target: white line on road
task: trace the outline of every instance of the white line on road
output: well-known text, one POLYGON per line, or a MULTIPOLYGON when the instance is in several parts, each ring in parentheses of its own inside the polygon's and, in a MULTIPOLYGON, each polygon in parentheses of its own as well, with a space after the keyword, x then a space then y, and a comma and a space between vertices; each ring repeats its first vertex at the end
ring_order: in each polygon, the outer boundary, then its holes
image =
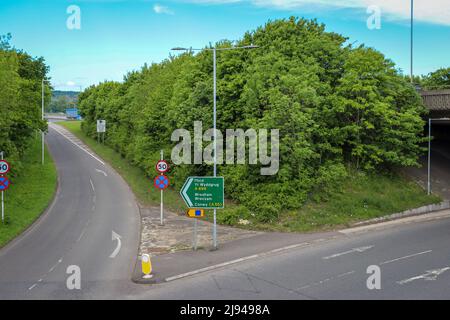
POLYGON ((353 253, 361 253, 366 251, 374 247, 373 245, 369 246, 362 247, 356 248, 354 248, 350 250, 344 252, 338 253, 328 256, 322 258, 322 259, 327 260, 345 255, 353 253))
POLYGON ((207 267, 196 270, 178 275, 166 278, 165 281, 168 282, 195 275, 201 273, 213 270, 231 265, 250 260, 267 256, 273 254, 278 253, 292 249, 298 248, 310 245, 307 241, 302 243, 296 244, 272 250, 268 252, 253 255, 226 262, 207 267))
POLYGON ((355 273, 355 271, 351 271, 342 274, 321 280, 317 282, 305 285, 294 290, 301 290, 321 285, 332 280, 339 279, 341 278, 355 273))
POLYGON ((96 169, 97 172, 102 173, 106 178, 108 176, 106 172, 102 170, 96 169))
POLYGON ((414 257, 425 254, 433 252, 431 251, 433 250, 429 250, 427 251, 421 252, 409 255, 394 259, 382 262, 380 265, 388 264, 394 262, 395 262, 406 259, 414 257))
POLYGON ((79 242, 82 238, 85 233, 85 232, 87 228, 85 227, 82 231, 82 232, 76 242, 79 242))
POLYGON ((444 267, 444 268, 433 270, 428 271, 424 274, 407 279, 400 281, 396 282, 401 285, 406 284, 412 282, 416 280, 421 280, 421 279, 429 281, 433 281, 437 280, 438 276, 439 276, 450 269, 450 267, 444 267))
POLYGON ((90 178, 90 181, 91 187, 94 193, 95 193, 95 188, 92 180, 90 178))
POLYGON ((85 152, 93 158, 99 162, 103 165, 105 165, 105 163, 93 154, 86 149, 75 142, 69 137, 63 133, 59 130, 54 127, 56 126, 51 126, 54 130, 71 142, 73 144, 85 152))
POLYGON ((29 289, 28 287, 28 290, 32 290, 33 288, 37 286, 37 284, 33 284, 29 289))

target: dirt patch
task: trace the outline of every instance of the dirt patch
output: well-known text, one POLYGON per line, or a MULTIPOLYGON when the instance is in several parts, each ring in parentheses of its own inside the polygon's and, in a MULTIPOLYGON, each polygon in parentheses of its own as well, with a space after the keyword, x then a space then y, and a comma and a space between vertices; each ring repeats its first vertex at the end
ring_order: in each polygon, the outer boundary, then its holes
MULTIPOLYGON (((164 216, 164 226, 160 225, 160 207, 140 207, 142 222, 142 229, 140 249, 139 255, 146 254, 157 255, 185 250, 192 250, 193 244, 193 231, 194 221, 184 216, 180 216, 174 213, 165 211, 164 216)), ((219 244, 235 240, 248 238, 262 233, 217 225, 217 236, 219 244)), ((213 226, 211 223, 198 219, 197 249, 208 249, 212 248, 212 238, 213 226)))

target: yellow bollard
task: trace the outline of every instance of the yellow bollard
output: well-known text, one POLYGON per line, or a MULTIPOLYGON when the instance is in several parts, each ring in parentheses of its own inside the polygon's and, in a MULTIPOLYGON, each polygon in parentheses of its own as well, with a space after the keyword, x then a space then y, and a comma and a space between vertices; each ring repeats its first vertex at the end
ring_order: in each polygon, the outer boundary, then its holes
POLYGON ((152 266, 151 262, 150 255, 146 254, 143 254, 141 258, 142 262, 141 261, 142 267, 142 273, 144 274, 143 278, 145 279, 149 279, 153 277, 152 272, 152 266))

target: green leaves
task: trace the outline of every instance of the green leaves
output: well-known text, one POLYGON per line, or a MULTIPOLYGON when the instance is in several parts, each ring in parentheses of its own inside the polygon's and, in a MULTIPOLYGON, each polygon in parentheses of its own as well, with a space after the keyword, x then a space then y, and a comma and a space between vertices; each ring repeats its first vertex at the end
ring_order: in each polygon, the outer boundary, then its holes
POLYGON ((48 70, 43 58, 33 58, 24 52, 11 49, 9 42, 11 35, 6 36, 0 36, 0 127, 2 129, 0 133, 0 151, 4 151, 7 158, 11 163, 13 168, 12 174, 15 175, 20 172, 21 165, 20 160, 29 144, 30 138, 39 130, 47 130, 46 125, 41 119, 41 82, 45 77, 48 70))
MULTIPOLYGON (((219 173, 226 177, 226 192, 229 197, 244 204, 255 218, 264 221, 275 220, 282 209, 301 207, 309 197, 320 194, 322 199, 347 176, 346 167, 350 166, 371 171, 386 167, 415 165, 421 150, 423 123, 421 116, 425 110, 414 88, 397 73, 394 64, 372 48, 343 46, 347 39, 338 34, 325 31, 325 26, 314 21, 291 18, 286 20, 271 21, 252 32, 247 32, 237 46, 254 44, 260 46, 257 50, 218 51, 218 96, 217 105, 219 130, 240 128, 245 130, 252 128, 280 129, 280 170, 276 176, 260 176, 259 166, 251 165, 219 166, 219 173)), ((193 131, 193 121, 203 121, 203 129, 212 127, 213 86, 212 77, 212 53, 206 50, 195 55, 187 53, 150 66, 144 66, 141 71, 127 75, 123 84, 107 82, 88 89, 81 97, 80 104, 85 121, 83 130, 95 137, 95 121, 100 118, 108 120, 107 142, 131 161, 147 171, 150 177, 154 174, 152 163, 162 148, 168 153, 173 146, 169 138, 174 129, 183 128, 193 131)), ((208 164, 172 167, 172 181, 178 187, 188 175, 211 175, 212 169, 208 164)), ((222 40, 217 47, 229 47, 231 42, 222 40)))

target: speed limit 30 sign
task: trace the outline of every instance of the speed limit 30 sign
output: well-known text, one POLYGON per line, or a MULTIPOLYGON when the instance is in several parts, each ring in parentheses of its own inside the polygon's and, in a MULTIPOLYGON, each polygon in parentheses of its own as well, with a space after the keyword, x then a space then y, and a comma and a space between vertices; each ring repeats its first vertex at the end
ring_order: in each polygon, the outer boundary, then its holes
POLYGON ((169 170, 169 166, 167 162, 163 160, 160 160, 156 165, 156 170, 160 173, 165 173, 169 170))
POLYGON ((10 170, 10 166, 8 162, 4 160, 0 160, 0 174, 5 174, 9 172, 10 170))

